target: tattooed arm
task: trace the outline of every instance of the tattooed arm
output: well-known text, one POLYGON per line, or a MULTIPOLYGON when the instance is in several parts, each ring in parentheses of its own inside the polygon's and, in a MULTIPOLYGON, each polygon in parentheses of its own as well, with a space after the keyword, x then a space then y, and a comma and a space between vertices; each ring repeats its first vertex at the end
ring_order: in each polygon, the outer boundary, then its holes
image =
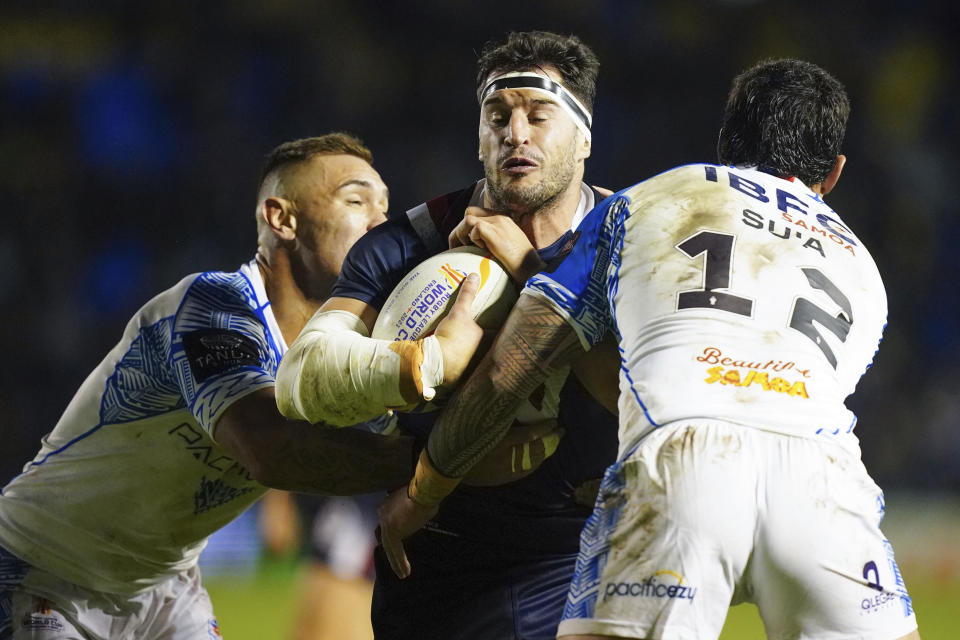
MULTIPOLYGON (((464 474, 505 436, 521 403, 556 369, 564 366, 584 352, 575 332, 555 310, 539 298, 522 294, 498 338, 479 366, 454 395, 431 433, 426 449, 422 452, 413 478, 407 487, 394 492, 380 508, 381 540, 385 554, 395 573, 403 579, 410 574, 410 566, 401 541, 423 526, 435 513, 440 502, 453 490, 464 474)), ((531 452, 531 456, 545 457, 543 452, 531 452)))
POLYGON ((272 388, 250 393, 230 406, 216 424, 215 435, 219 445, 249 471, 253 478, 268 487, 302 492, 330 495, 350 495, 381 490, 391 490, 408 482, 413 453, 411 437, 385 436, 349 428, 338 429, 285 419, 278 411, 272 388))
POLYGON ((439 473, 449 478, 459 478, 496 445, 508 430, 522 402, 555 370, 569 364, 574 357, 583 354, 583 349, 574 331, 556 311, 540 298, 523 294, 518 301, 496 341, 477 369, 455 394, 432 431, 426 449, 429 461, 439 473))

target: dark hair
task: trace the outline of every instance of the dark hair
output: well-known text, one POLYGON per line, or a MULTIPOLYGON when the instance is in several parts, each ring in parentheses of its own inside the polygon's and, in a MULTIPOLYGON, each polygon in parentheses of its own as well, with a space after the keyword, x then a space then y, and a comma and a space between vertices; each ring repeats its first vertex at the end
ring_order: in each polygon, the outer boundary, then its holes
POLYGON ((316 155, 352 155, 360 158, 372 165, 373 161, 372 153, 357 136, 344 132, 334 132, 321 136, 305 138, 282 143, 271 151, 267 156, 260 175, 259 185, 275 170, 286 165, 307 161, 316 155))
POLYGON ((544 31, 510 32, 504 42, 487 42, 478 58, 476 83, 478 99, 487 79, 495 72, 521 71, 539 67, 552 66, 560 73, 563 86, 576 96, 592 114, 600 63, 593 51, 574 35, 564 36, 544 31))
POLYGON ((723 165, 754 165, 782 176, 795 176, 808 185, 818 184, 826 178, 834 166, 841 146, 850 109, 849 100, 842 84, 827 72, 814 64, 799 59, 763 60, 734 78, 724 113, 722 127, 718 142, 718 158, 723 165))

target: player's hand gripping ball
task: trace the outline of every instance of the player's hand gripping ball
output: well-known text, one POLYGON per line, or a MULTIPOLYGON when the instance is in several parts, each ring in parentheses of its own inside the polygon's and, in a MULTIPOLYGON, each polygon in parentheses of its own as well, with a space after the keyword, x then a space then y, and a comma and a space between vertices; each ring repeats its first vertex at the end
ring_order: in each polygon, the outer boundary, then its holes
POLYGON ((480 274, 480 286, 471 308, 474 319, 484 330, 498 330, 517 300, 518 292, 509 275, 487 251, 474 246, 463 246, 443 252, 427 259, 404 276, 388 297, 381 310, 372 332, 372 338, 392 340, 413 340, 429 336, 446 314, 452 303, 452 296, 467 275, 474 272, 480 274))
MULTIPOLYGON (((471 273, 479 273, 480 285, 471 307, 471 315, 480 327, 491 333, 497 332, 509 314, 518 296, 518 291, 509 274, 487 251, 474 246, 463 246, 440 253, 425 260, 403 277, 388 297, 381 310, 372 332, 372 338, 390 340, 415 340, 431 335, 452 305, 461 282, 471 273)), ((431 404, 420 406, 417 411, 436 409, 431 404)))

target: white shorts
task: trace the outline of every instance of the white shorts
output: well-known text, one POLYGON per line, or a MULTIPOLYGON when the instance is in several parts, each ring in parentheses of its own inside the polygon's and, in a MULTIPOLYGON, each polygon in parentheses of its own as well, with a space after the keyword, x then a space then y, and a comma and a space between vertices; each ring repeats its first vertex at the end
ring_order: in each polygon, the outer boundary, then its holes
POLYGON ((214 640, 221 637, 208 594, 201 584, 200 571, 195 567, 180 574, 143 593, 127 597, 94 592, 61 580, 25 563, 0 547, 0 640, 103 640, 136 638, 140 640, 159 638, 166 640, 214 640))
POLYGON ((667 424, 646 437, 626 458, 607 469, 595 509, 582 533, 580 555, 558 635, 595 634, 664 640, 718 638, 730 605, 748 601, 757 604, 769 638, 868 638, 879 640, 899 638, 917 627, 911 604, 891 548, 878 526, 883 514, 883 494, 868 475, 858 456, 832 443, 774 433, 723 422, 698 420, 667 424))

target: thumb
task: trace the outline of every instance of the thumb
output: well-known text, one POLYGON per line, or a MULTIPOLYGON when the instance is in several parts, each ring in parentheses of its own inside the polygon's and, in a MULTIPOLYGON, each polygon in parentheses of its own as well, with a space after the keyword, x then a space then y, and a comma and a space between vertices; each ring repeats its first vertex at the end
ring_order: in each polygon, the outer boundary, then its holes
POLYGON ((477 273, 470 273, 458 289, 457 298, 450 310, 450 314, 465 313, 469 315, 474 300, 480 287, 480 275, 477 273))

